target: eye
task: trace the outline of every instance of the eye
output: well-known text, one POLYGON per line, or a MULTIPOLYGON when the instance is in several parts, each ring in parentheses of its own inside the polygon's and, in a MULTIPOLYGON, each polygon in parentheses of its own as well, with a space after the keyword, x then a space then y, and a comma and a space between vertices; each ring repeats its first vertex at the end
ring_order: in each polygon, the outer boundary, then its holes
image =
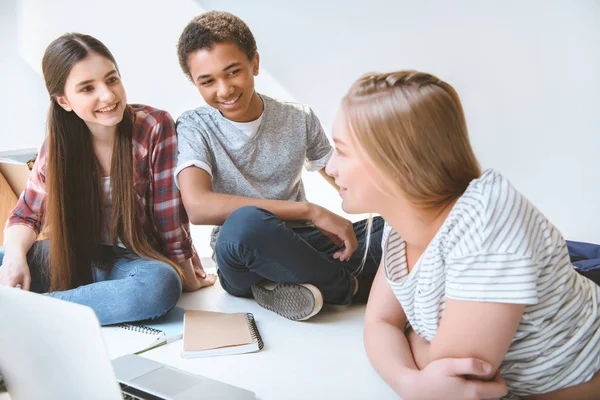
POLYGON ((89 92, 93 90, 93 87, 90 85, 84 87, 80 90, 83 92, 89 92))
POLYGON ((209 79, 211 80, 204 81, 200 83, 200 85, 205 86, 207 86, 214 82, 214 80, 213 79, 209 79))
POLYGON ((108 84, 111 84, 116 82, 120 79, 118 77, 114 76, 112 77, 110 77, 107 81, 108 84))
POLYGON ((240 69, 237 69, 232 71, 227 75, 232 76, 238 74, 240 71, 240 69))

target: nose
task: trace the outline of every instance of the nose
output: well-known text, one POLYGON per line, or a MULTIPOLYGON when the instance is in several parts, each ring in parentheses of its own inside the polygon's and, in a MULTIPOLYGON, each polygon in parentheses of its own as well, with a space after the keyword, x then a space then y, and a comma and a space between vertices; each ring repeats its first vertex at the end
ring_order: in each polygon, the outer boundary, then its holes
POLYGON ((332 177, 336 178, 338 175, 338 173, 336 165, 336 159, 335 152, 334 152, 328 162, 327 162, 325 170, 326 174, 332 177))
POLYGON ((230 100, 229 98, 233 92, 234 90, 233 86, 230 85, 227 81, 223 80, 221 80, 218 87, 217 92, 219 99, 224 100, 230 100))
POLYGON ((100 100, 106 103, 112 102, 116 97, 113 91, 107 86, 103 86, 100 92, 100 100))

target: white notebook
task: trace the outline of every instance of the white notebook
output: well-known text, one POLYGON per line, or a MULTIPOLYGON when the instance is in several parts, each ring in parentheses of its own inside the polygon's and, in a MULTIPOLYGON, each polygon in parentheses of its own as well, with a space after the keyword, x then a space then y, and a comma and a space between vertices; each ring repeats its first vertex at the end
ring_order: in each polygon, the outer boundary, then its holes
POLYGON ((146 332, 129 330, 119 326, 110 326, 101 328, 101 332, 111 360, 124 355, 138 353, 160 345, 165 342, 165 338, 164 334, 157 332, 146 332))
POLYGON ((165 315, 155 320, 149 320, 137 322, 127 323, 112 326, 102 327, 101 332, 111 360, 127 354, 138 354, 151 349, 181 338, 183 337, 183 321, 185 310, 179 307, 175 307, 165 315))

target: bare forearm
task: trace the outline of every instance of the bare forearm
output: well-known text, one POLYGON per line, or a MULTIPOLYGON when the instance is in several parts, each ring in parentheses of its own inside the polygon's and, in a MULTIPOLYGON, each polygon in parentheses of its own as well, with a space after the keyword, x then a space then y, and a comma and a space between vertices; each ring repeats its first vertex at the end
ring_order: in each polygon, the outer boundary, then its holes
POLYGON ((27 253, 32 246, 38 236, 35 231, 27 226, 23 225, 13 225, 6 229, 4 233, 5 238, 3 245, 6 256, 15 257, 25 257, 27 253))
POLYGON ((184 275, 184 279, 188 279, 194 276, 195 274, 192 262, 192 259, 191 259, 186 260, 186 261, 178 263, 178 264, 182 270, 184 275))
POLYGON ((340 188, 335 182, 335 179, 326 173, 325 168, 322 168, 319 172, 322 177, 337 191, 339 192, 340 188))
POLYGON ((190 287, 196 280, 194 269, 191 258, 185 261, 180 263, 179 264, 183 272, 183 280, 182 282, 184 291, 191 291, 196 289, 190 287))
POLYGON ((430 360, 430 349, 431 345, 428 341, 420 336, 412 329, 406 335, 412 355, 417 367, 421 370, 425 368, 429 364, 430 360))
POLYGON ((202 196, 192 201, 185 204, 187 212, 192 223, 198 225, 222 225, 227 218, 237 209, 246 206, 254 206, 265 209, 275 214, 282 220, 310 220, 312 211, 314 205, 310 203, 295 202, 287 201, 258 199, 240 196, 227 195, 218 193, 204 193, 202 196))
POLYGON ((413 358, 409 344, 402 330, 397 327, 383 321, 373 321, 365 324, 364 344, 370 362, 378 373, 400 396, 410 383, 412 374, 418 369, 413 358))

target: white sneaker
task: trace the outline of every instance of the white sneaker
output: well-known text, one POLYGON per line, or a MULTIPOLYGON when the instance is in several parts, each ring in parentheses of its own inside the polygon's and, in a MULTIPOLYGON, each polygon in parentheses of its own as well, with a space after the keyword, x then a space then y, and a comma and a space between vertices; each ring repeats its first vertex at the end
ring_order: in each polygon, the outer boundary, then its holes
POLYGON ((311 284, 300 284, 278 283, 266 282, 259 285, 251 286, 251 290, 255 300, 261 306, 282 316, 291 320, 300 321, 309 319, 318 313, 321 309, 323 305, 323 298, 319 289, 315 286, 311 284))

